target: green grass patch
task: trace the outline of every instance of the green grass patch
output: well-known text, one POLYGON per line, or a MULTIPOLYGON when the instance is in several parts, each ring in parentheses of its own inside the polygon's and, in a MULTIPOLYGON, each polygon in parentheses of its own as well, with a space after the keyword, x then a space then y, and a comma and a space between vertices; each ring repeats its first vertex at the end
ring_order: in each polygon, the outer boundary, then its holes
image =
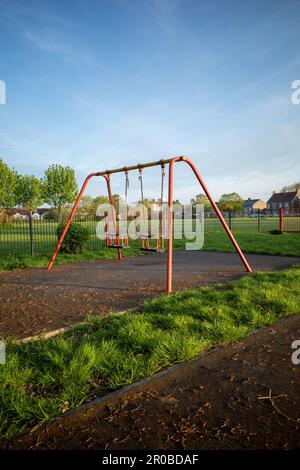
MULTIPOLYGON (((244 253, 261 254, 300 257, 300 233, 291 233, 275 234, 260 232, 255 233, 251 232, 239 232, 233 231, 234 235, 244 253)), ((235 250, 227 235, 223 230, 219 232, 209 232, 205 233, 203 251, 231 252, 235 252, 235 250)), ((185 240, 175 240, 174 245, 176 249, 184 249, 185 240)))
MULTIPOLYGON (((14 255, 2 256, 0 259, 0 271, 4 271, 16 269, 38 267, 44 267, 48 265, 52 252, 47 255, 34 257, 27 255, 14 255)), ((55 261, 55 265, 57 265, 75 262, 88 261, 104 259, 110 259, 117 258, 117 249, 108 249, 104 247, 96 249, 84 249, 82 253, 74 254, 59 253, 55 261)), ((122 251, 123 257, 128 257, 140 254, 139 246, 135 243, 130 246, 130 248, 122 251)))
POLYGON ((111 314, 105 317, 89 317, 86 322, 53 339, 35 341, 19 345, 11 341, 7 346, 7 365, 0 365, 0 434, 2 438, 10 438, 27 429, 33 428, 47 422, 67 410, 78 406, 92 397, 99 396, 148 376, 172 364, 190 359, 215 346, 243 338, 248 333, 263 326, 271 324, 282 317, 299 313, 300 297, 300 266, 281 272, 252 274, 239 280, 195 290, 183 291, 170 296, 166 295, 144 302, 140 313, 111 314))

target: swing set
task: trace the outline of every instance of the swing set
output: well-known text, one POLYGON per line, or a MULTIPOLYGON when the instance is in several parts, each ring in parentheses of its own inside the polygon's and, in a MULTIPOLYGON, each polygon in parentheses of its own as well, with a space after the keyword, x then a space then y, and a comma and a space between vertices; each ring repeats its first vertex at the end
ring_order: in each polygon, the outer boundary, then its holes
POLYGON ((128 200, 129 178, 129 172, 130 172, 138 169, 141 193, 141 204, 145 202, 143 186, 143 170, 150 167, 161 166, 161 189, 159 213, 159 228, 157 233, 152 234, 148 231, 140 233, 141 251, 152 252, 164 252, 163 208, 165 168, 168 164, 168 206, 167 210, 168 224, 167 271, 166 289, 167 293, 172 293, 173 249, 173 182, 174 164, 180 162, 185 162, 190 166, 224 228, 235 249, 248 272, 252 271, 245 257, 226 222, 208 190, 194 163, 187 156, 177 156, 170 159, 165 159, 158 161, 92 173, 87 176, 84 182, 62 233, 48 265, 48 271, 50 271, 72 220, 74 216, 88 183, 91 178, 100 176, 105 179, 107 188, 110 206, 113 210, 113 231, 109 232, 106 224, 106 248, 117 249, 118 259, 122 261, 122 250, 129 247, 128 234, 124 235, 119 235, 118 225, 112 192, 110 179, 112 174, 124 172, 125 176, 125 208, 127 214, 128 200), (155 239, 155 246, 150 245, 151 239, 155 239))
MULTIPOLYGON (((147 228, 147 231, 141 231, 139 238, 141 242, 140 250, 147 252, 165 252, 164 247, 163 214, 164 183, 165 173, 165 164, 161 161, 161 192, 159 202, 159 222, 158 233, 151 233, 147 228), (152 247, 150 243, 151 239, 155 239, 155 245, 152 247)), ((105 228, 106 232, 106 247, 109 248, 126 249, 130 248, 128 238, 128 232, 123 237, 119 232, 118 242, 115 235, 117 235, 115 221, 116 218, 114 214, 110 219, 113 219, 113 232, 108 232, 108 223, 105 228)), ((127 219, 128 209, 128 198, 129 180, 128 169, 124 169, 125 177, 125 188, 124 195, 125 220, 127 219)), ((139 177, 141 197, 140 202, 144 208, 145 202, 143 184, 143 166, 138 168, 139 172, 139 177)), ((145 218, 145 214, 143 212, 140 222, 142 227, 148 226, 148 217, 145 218)), ((138 216, 134 217, 136 229, 138 228, 136 222, 138 216)), ((109 218, 108 211, 104 215, 109 218)))

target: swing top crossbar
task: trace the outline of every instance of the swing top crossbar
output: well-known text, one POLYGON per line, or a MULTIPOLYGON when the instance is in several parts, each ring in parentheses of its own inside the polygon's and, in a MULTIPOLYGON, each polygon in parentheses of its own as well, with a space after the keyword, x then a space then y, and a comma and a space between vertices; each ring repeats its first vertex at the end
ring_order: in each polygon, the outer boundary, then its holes
MULTIPOLYGON (((156 166, 160 166, 169 164, 172 160, 173 159, 162 159, 160 160, 143 164, 138 164, 130 166, 126 166, 114 169, 98 172, 91 174, 94 176, 100 176, 109 175, 122 172, 127 172, 137 170, 142 170, 145 168, 153 167, 156 166)), ((177 161, 183 161, 187 159, 187 157, 183 156, 179 156, 177 161)))

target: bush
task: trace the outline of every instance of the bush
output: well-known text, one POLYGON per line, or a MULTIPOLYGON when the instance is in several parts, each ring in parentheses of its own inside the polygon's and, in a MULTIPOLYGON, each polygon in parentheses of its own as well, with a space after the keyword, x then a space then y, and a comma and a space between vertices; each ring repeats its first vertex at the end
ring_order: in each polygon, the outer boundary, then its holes
MULTIPOLYGON (((88 240, 90 235, 90 231, 88 227, 84 226, 79 223, 71 223, 66 234, 63 242, 61 246, 61 252, 74 254, 81 253, 83 250, 84 246, 88 240)), ((64 229, 65 224, 60 224, 57 229, 57 235, 59 239, 64 229)))
POLYGON ((51 209, 45 213, 44 218, 44 220, 57 221, 59 221, 59 213, 57 209, 53 209, 53 208, 51 209))
POLYGON ((6 270, 20 269, 25 268, 27 267, 25 259, 21 257, 12 255, 6 257, 1 260, 1 268, 5 269, 6 270))

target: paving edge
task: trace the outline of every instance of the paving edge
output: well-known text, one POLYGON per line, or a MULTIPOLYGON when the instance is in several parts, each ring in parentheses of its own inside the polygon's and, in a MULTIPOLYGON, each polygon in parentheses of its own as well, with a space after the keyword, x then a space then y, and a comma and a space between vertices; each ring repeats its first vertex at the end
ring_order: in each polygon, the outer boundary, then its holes
MULTIPOLYGON (((46 332, 34 335, 19 339, 14 340, 16 344, 22 344, 34 341, 52 338, 60 334, 68 332, 77 328, 84 325, 86 321, 82 321, 74 324, 70 326, 64 327, 46 332)), ((113 312, 110 312, 108 315, 122 315, 129 312, 133 312, 132 313, 140 311, 140 307, 134 307, 125 310, 113 312)), ((103 315, 103 319, 106 316, 106 315, 103 315)))

